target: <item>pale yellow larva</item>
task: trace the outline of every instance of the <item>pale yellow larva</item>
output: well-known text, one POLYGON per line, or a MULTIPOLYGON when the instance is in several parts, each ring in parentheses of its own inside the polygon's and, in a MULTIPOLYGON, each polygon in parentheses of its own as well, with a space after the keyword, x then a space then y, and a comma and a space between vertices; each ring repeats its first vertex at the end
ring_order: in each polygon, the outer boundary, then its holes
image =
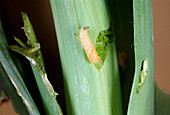
POLYGON ((98 63, 100 59, 100 57, 99 57, 95 48, 89 36, 87 31, 89 27, 87 26, 84 27, 79 30, 79 35, 78 36, 81 43, 85 51, 88 58, 91 63, 98 63))

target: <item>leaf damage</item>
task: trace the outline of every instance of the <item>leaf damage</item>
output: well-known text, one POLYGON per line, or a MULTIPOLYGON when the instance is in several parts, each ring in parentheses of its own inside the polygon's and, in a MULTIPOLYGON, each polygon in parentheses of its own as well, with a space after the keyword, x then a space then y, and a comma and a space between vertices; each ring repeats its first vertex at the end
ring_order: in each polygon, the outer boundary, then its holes
POLYGON ((141 69, 139 77, 139 83, 137 88, 137 92, 138 94, 141 88, 144 83, 147 76, 148 64, 146 58, 142 63, 141 69))
POLYGON ((15 37, 14 37, 17 42, 18 42, 20 46, 14 45, 9 46, 11 50, 12 50, 19 53, 24 56, 35 66, 39 73, 46 87, 51 95, 52 95, 55 99, 57 94, 54 90, 47 77, 47 73, 46 73, 43 59, 40 48, 40 44, 38 43, 37 42, 36 37, 31 24, 28 17, 26 13, 22 13, 22 15, 24 23, 24 27, 21 28, 25 30, 24 31, 27 37, 27 43, 25 44, 19 39, 15 37))

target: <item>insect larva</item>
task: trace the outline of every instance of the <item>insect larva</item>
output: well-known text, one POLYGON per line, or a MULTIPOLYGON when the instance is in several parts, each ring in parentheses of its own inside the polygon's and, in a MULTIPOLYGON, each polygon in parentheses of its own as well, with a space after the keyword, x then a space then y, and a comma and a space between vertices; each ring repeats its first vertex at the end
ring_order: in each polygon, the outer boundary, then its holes
POLYGON ((79 35, 78 36, 81 43, 85 51, 88 58, 91 63, 98 63, 100 59, 100 57, 99 57, 95 48, 89 36, 87 31, 89 27, 87 26, 84 27, 79 30, 79 35))

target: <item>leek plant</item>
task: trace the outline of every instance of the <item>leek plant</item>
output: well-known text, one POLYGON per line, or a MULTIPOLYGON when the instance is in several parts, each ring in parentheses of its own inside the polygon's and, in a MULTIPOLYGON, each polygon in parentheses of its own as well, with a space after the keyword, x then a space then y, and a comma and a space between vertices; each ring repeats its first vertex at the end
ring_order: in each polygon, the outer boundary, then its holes
MULTIPOLYGON (((54 21, 62 67, 66 105, 66 113, 69 115, 146 115, 166 115, 170 112, 168 108, 170 105, 170 99, 169 95, 163 92, 156 84, 154 86, 154 46, 153 31, 152 8, 151 0, 70 0, 50 0, 51 7, 54 21), (93 50, 88 49, 89 47, 93 50)), ((26 45, 18 38, 14 37, 20 46, 13 45, 9 45, 1 28, 0 31, 0 67, 1 83, 7 87, 2 90, 7 90, 8 95, 11 97, 18 113, 26 115, 29 114, 37 115, 41 114, 52 115, 59 115, 63 114, 56 99, 56 94, 47 77, 45 66, 39 44, 34 33, 33 28, 26 13, 22 13, 24 24, 24 31, 28 39, 26 45), (23 77, 22 71, 13 60, 15 53, 10 54, 12 50, 21 54, 28 59, 31 65, 40 94, 44 111, 37 108, 39 106, 32 97, 26 85, 22 79, 23 77), (17 104, 15 100, 19 100, 18 102, 24 102, 25 106, 17 104), (22 111, 18 108, 22 106, 22 111), (9 87, 13 86, 10 90, 9 87), (15 92, 14 94, 10 92, 15 92)))
POLYGON ((47 75, 45 69, 43 58, 40 49, 40 44, 38 43, 31 24, 28 17, 26 13, 22 13, 22 17, 24 22, 24 27, 22 28, 24 31, 28 39, 26 44, 25 44, 17 38, 14 39, 21 45, 19 46, 13 45, 9 46, 12 50, 17 52, 21 54, 27 58, 30 62, 35 78, 40 92, 40 94, 42 98, 43 105, 45 109, 45 113, 48 114, 56 114, 61 115, 62 113, 60 108, 55 98, 56 98, 57 93, 55 92, 47 77, 47 75))
POLYGON ((40 114, 39 111, 36 106, 26 86, 16 65, 11 56, 9 46, 8 48, 8 43, 5 36, 4 31, 2 27, 2 23, 1 25, 0 34, 0 64, 1 70, 0 68, 1 72, 0 70, 1 76, 1 80, 3 79, 4 83, 5 81, 8 86, 7 81, 8 79, 8 82, 10 78, 10 80, 16 89, 16 90, 18 94, 22 99, 26 106, 30 114, 38 115, 40 114))
POLYGON ((122 110, 122 106, 119 75, 117 59, 116 54, 115 43, 114 39, 115 35, 114 36, 114 31, 111 31, 111 35, 109 39, 105 45, 104 49, 96 46, 99 44, 104 44, 104 40, 101 33, 109 30, 111 20, 106 1, 102 0, 78 1, 80 0, 64 0, 66 1, 58 0, 50 0, 53 14, 54 22, 56 28, 57 38, 59 46, 61 60, 63 73, 64 84, 65 88, 66 102, 67 112, 71 115, 81 115, 79 114, 92 115, 94 114, 99 115, 122 115, 123 111, 122 110), (89 61, 82 47, 78 37, 79 30, 85 26, 89 27, 88 33, 91 39, 94 44, 98 49, 98 55, 101 51, 104 52, 100 55, 101 59, 103 56, 102 62, 98 62, 96 66, 89 61))

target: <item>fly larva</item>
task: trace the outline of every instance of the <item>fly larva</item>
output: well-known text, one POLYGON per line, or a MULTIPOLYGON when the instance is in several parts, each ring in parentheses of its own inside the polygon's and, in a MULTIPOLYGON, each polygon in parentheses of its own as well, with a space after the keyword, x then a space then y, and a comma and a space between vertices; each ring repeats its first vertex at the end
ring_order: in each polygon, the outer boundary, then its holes
POLYGON ((95 48, 89 36, 87 31, 89 27, 87 26, 84 27, 79 30, 79 34, 78 35, 80 41, 85 51, 88 58, 91 63, 98 63, 100 59, 100 57, 99 57, 95 48))

